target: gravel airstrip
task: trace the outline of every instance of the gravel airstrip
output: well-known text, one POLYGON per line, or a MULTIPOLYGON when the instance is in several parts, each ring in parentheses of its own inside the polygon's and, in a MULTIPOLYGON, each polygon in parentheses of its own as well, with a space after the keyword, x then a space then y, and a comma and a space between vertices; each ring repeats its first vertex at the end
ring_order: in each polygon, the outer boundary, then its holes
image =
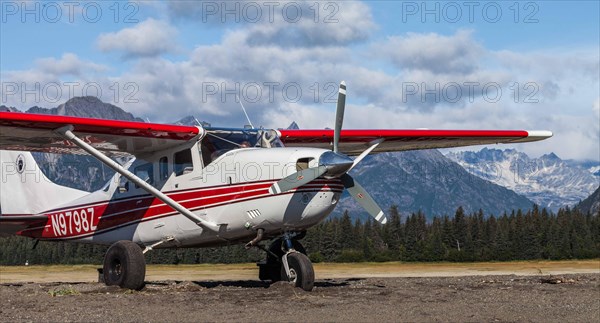
POLYGON ((40 321, 59 322, 70 321, 93 322, 185 322, 208 321, 292 321, 301 322, 324 321, 348 322, 435 321, 527 321, 550 322, 600 322, 600 259, 580 265, 524 264, 512 265, 515 269, 513 273, 505 268, 495 269, 493 264, 469 265, 370 265, 322 265, 316 265, 317 280, 313 292, 306 292, 284 283, 267 284, 251 278, 257 271, 250 265, 211 265, 175 267, 150 267, 145 288, 141 291, 129 291, 93 282, 95 274, 91 266, 71 270, 63 266, 63 280, 51 275, 57 267, 36 270, 47 272, 37 283, 32 268, 0 267, 0 322, 40 321), (193 279, 179 280, 185 273, 193 279), (24 272, 28 274, 29 282, 20 275, 24 272))

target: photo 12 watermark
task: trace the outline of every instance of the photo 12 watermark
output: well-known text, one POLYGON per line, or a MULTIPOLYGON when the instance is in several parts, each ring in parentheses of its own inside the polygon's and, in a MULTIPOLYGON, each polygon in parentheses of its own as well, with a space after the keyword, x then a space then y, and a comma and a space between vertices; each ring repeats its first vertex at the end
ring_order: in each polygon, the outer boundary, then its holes
POLYGON ((76 23, 97 23, 103 20, 107 20, 116 23, 138 23, 139 3, 126 1, 3 1, 0 1, 0 19, 2 23, 57 23, 61 22, 76 23))
POLYGON ((538 95, 540 87, 536 82, 511 82, 507 85, 503 86, 497 82, 464 81, 466 82, 429 83, 423 82, 402 82, 402 103, 416 102, 423 103, 456 103, 460 101, 467 101, 472 104, 477 98, 482 98, 485 102, 492 103, 498 103, 504 96, 508 96, 514 103, 539 103, 540 100, 538 95))
MULTIPOLYGON (((508 169, 499 162, 487 162, 480 165, 463 165, 464 169, 454 167, 453 164, 439 165, 424 164, 417 162, 409 162, 403 166, 403 171, 394 176, 397 181, 417 181, 422 183, 435 182, 443 182, 448 183, 461 180, 467 183, 474 182, 478 177, 493 182, 501 182, 517 184, 525 184, 536 181, 536 175, 544 168, 535 162, 518 161, 511 164, 508 169), (472 174, 479 174, 472 177, 464 177, 464 170, 472 174)), ((218 162, 208 164, 198 172, 202 174, 197 183, 228 183, 251 182, 269 179, 283 179, 297 172, 297 163, 285 163, 273 161, 269 162, 218 162)), ((39 183, 43 181, 52 182, 43 170, 48 170, 51 163, 44 161, 36 163, 25 163, 21 153, 13 160, 6 160, 1 163, 2 171, 2 183, 8 183, 11 177, 17 176, 22 183, 39 183)), ((98 165, 71 160, 61 163, 62 168, 77 172, 88 173, 94 168, 98 168, 98 165)), ((117 175, 110 180, 121 185, 124 180, 117 175)), ((295 179, 286 179, 292 183, 295 179)))
POLYGON ((249 23, 266 22, 273 23, 280 20, 290 23, 297 23, 301 21, 311 21, 315 23, 339 23, 338 14, 340 10, 340 3, 331 1, 316 1, 310 2, 296 1, 203 1, 196 4, 200 7, 200 20, 204 23, 210 22, 229 23, 249 23))
POLYGON ((140 90, 137 82, 115 82, 107 84, 103 84, 96 82, 49 82, 45 83, 39 82, 30 83, 26 82, 2 82, 0 86, 0 104, 16 103, 27 104, 38 104, 42 103, 53 104, 66 101, 74 97, 81 97, 92 96, 101 99, 109 100, 114 103, 139 103, 138 95, 140 90))
POLYGON ((476 23, 481 22, 492 23, 507 22, 531 24, 539 22, 540 5, 536 2, 530 1, 526 2, 520 1, 423 1, 418 2, 414 1, 402 1, 401 5, 400 18, 403 23, 417 22, 424 23, 476 23))
POLYGON ((210 101, 215 101, 223 103, 230 102, 235 102, 239 104, 240 100, 251 103, 266 102, 270 103, 279 102, 297 103, 301 101, 312 103, 333 103, 337 102, 338 88, 339 84, 335 82, 316 82, 308 84, 302 84, 298 82, 275 82, 266 81, 262 82, 203 82, 201 86, 202 98, 202 103, 206 103, 210 101))

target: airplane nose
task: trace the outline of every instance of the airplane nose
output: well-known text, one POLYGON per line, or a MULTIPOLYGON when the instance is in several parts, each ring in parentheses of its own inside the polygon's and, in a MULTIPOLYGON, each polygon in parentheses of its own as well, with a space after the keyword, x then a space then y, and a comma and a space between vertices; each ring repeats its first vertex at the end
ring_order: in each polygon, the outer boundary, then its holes
POLYGON ((319 166, 322 166, 326 168, 326 175, 329 177, 338 177, 344 174, 351 168, 353 164, 353 160, 347 156, 343 155, 330 151, 326 151, 320 156, 319 161, 319 166))

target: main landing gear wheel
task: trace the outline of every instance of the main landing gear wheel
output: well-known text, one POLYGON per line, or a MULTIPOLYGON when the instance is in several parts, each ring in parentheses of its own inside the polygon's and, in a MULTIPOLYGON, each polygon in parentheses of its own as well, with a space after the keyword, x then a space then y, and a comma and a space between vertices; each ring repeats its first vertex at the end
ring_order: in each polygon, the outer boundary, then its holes
POLYGON ((104 258, 103 273, 105 284, 109 286, 117 285, 123 288, 135 290, 140 290, 144 287, 144 283, 146 267, 144 255, 140 247, 133 242, 124 240, 114 243, 108 250, 104 258))
POLYGON ((287 254, 287 260, 289 268, 289 277, 288 277, 284 266, 282 266, 281 275, 283 277, 287 277, 287 281, 291 282, 295 287, 299 287, 306 291, 311 291, 314 286, 314 271, 313 266, 308 257, 302 253, 296 252, 291 252, 287 254))

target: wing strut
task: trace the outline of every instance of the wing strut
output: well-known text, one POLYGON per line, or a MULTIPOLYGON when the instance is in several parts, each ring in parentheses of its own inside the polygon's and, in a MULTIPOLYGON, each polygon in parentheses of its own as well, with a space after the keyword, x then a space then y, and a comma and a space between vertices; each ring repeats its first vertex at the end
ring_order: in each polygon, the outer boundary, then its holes
POLYGON ((73 128, 72 124, 67 126, 56 129, 55 132, 66 138, 110 168, 119 173, 126 178, 149 193, 165 203, 176 211, 182 214, 202 228, 214 231, 218 231, 219 227, 217 224, 201 219, 192 212, 163 193, 123 167, 122 166, 76 136, 73 132, 73 128))

